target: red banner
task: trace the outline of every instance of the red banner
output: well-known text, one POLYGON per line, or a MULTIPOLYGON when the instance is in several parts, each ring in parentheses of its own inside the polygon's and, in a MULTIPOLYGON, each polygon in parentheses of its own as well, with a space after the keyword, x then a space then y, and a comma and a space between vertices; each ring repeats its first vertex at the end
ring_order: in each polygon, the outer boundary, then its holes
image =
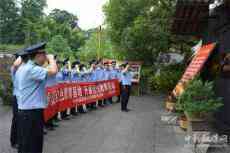
POLYGON ((120 90, 119 81, 117 80, 108 80, 106 81, 102 81, 82 83, 61 83, 57 85, 50 87, 49 86, 46 90, 47 94, 48 106, 45 110, 44 113, 44 117, 45 121, 47 121, 53 117, 58 112, 64 111, 68 108, 72 108, 77 106, 94 102, 98 100, 105 99, 115 96, 117 96, 120 94, 120 90))

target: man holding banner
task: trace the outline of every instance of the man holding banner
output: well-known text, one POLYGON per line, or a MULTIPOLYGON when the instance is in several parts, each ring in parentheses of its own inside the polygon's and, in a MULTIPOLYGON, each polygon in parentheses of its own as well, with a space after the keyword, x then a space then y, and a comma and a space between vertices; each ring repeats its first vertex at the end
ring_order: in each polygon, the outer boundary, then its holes
MULTIPOLYGON (((111 74, 110 63, 109 62, 105 62, 104 65, 104 80, 111 80, 112 79, 111 74)), ((112 104, 112 97, 109 98, 104 100, 104 102, 107 106, 108 105, 112 104)))
MULTIPOLYGON (((120 84, 121 80, 120 82, 120 75, 121 77, 120 73, 121 75, 120 70, 116 67, 116 63, 117 64, 115 60, 114 59, 111 63, 111 79, 118 79, 120 84)), ((117 98, 116 102, 118 102, 116 103, 120 102, 120 95, 118 95, 117 98)))
POLYGON ((18 108, 19 130, 19 139, 20 137, 19 144, 18 153, 42 153, 43 147, 43 128, 44 124, 43 111, 47 106, 45 91, 45 87, 47 78, 56 74, 58 70, 57 67, 56 62, 53 55, 46 55, 45 49, 46 43, 41 43, 32 46, 26 49, 25 48, 25 52, 29 57, 29 61, 19 67, 15 76, 16 82, 19 90, 18 91, 19 93, 17 97, 18 103, 18 108), (47 60, 50 65, 45 69, 43 66, 47 60))

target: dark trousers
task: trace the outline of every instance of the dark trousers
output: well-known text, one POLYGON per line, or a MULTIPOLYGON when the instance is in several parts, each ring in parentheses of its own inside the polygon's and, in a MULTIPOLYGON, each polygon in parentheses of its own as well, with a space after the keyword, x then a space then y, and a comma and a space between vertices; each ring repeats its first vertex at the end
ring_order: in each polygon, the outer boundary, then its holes
POLYGON ((63 111, 61 113, 61 118, 65 118, 69 116, 67 113, 67 110, 63 111))
POLYGON ((98 100, 98 104, 99 106, 103 106, 103 100, 98 100))
POLYGON ((19 144, 18 153, 42 153, 43 147, 43 130, 44 124, 43 113, 43 109, 37 109, 33 110, 20 110, 18 111, 19 135, 20 141, 19 139, 19 144))
POLYGON ((120 82, 120 93, 117 97, 117 102, 116 100, 117 103, 121 102, 121 98, 122 88, 122 84, 120 82))
POLYGON ((106 104, 112 104, 113 103, 112 100, 112 96, 111 98, 105 99, 104 102, 106 104))
POLYGON ((107 100, 111 105, 113 103, 112 98, 113 97, 107 99, 107 100))
POLYGON ((127 107, 130 95, 131 87, 132 86, 127 85, 123 85, 121 89, 121 110, 127 110, 127 107))
POLYGON ((18 121, 17 116, 18 112, 18 108, 16 96, 13 97, 12 106, 12 110, 13 114, 11 127, 10 140, 12 146, 16 145, 17 143, 18 145, 18 121))

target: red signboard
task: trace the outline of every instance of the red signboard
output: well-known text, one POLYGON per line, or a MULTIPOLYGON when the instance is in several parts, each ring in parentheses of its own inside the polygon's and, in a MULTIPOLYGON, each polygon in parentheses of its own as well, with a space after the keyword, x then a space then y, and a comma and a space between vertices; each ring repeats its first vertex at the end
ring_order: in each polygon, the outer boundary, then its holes
POLYGON ((201 70, 203 67, 209 56, 215 47, 215 44, 213 43, 211 44, 210 44, 202 46, 193 59, 191 63, 190 63, 183 76, 182 79, 183 82, 186 82, 193 79, 201 70))
POLYGON ((203 46, 197 51, 197 53, 187 68, 185 72, 182 77, 182 78, 176 86, 173 91, 173 96, 176 97, 183 93, 185 87, 187 83, 191 80, 198 74, 199 74, 203 67, 205 63, 208 59, 210 55, 214 49, 216 45, 215 43, 211 43, 203 46))

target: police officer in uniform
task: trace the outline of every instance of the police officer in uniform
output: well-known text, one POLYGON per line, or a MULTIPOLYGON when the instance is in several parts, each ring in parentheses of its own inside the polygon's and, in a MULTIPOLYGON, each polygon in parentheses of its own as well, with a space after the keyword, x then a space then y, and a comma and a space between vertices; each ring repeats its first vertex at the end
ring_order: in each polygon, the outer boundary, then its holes
MULTIPOLYGON (((110 66, 110 64, 108 61, 104 63, 104 80, 111 80, 112 78, 110 66)), ((108 105, 112 104, 112 97, 109 98, 104 100, 104 103, 108 105)))
MULTIPOLYGON (((12 110, 13 114, 11 128, 10 139, 11 145, 13 148, 17 148, 18 146, 18 118, 17 116, 18 112, 18 108, 17 99, 16 97, 18 93, 18 88, 16 83, 15 74, 17 70, 18 67, 12 67, 11 70, 11 74, 13 85, 13 93, 12 110)), ((24 53, 24 50, 21 50, 15 54, 15 58, 18 59, 14 62, 17 63, 22 63, 17 65, 20 66, 22 64, 26 63, 27 59, 27 57, 24 53)))
MULTIPOLYGON (((92 69, 87 70, 84 64, 80 64, 79 67, 79 74, 80 78, 79 82, 90 82, 91 80, 92 69)), ((88 112, 87 105, 85 104, 81 105, 79 108, 79 112, 84 113, 88 112)), ((88 107, 89 109, 89 104, 88 107)))
MULTIPOLYGON (((101 61, 92 60, 90 63, 91 65, 91 67, 89 71, 90 73, 90 78, 89 80, 93 82, 100 81, 102 79, 103 75, 102 73, 104 72, 104 71, 101 66, 101 61)), ((89 103, 88 108, 94 109, 97 109, 97 102, 94 102, 90 104, 89 103)), ((103 107, 103 103, 102 105, 103 102, 100 100, 98 100, 99 106, 103 107)))
MULTIPOLYGON (((45 87, 47 78, 56 74, 58 70, 57 67, 56 62, 53 55, 46 55, 45 49, 46 43, 39 43, 28 48, 24 50, 29 56, 29 61, 19 67, 15 75, 16 82, 18 89, 19 94, 17 95, 18 105, 19 134, 20 139, 19 144, 18 153, 42 153, 43 147, 43 130, 44 124, 43 111, 47 106, 47 102, 45 92, 45 87), (46 68, 42 67, 47 60, 50 65, 46 68)), ((12 66, 16 67, 17 65, 12 66)))
MULTIPOLYGON (((45 126, 44 133, 45 134, 48 132, 45 130, 49 130, 51 131, 55 130, 55 128, 59 126, 56 121, 56 119, 55 121, 56 116, 52 118, 45 122, 45 126)), ((58 74, 52 76, 47 78, 46 84, 45 86, 46 88, 49 87, 53 86, 57 84, 56 75, 58 74)), ((56 61, 56 57, 58 56, 54 56, 54 57, 56 61)))
MULTIPOLYGON (((120 78, 120 70, 116 67, 116 63, 117 64, 115 60, 114 59, 111 63, 111 79, 118 79, 120 84, 121 84, 120 81, 121 83, 120 78)), ((118 102, 116 103, 120 102, 120 95, 118 95, 117 98, 116 102, 118 102)), ((121 88, 121 85, 120 86, 121 88)))
MULTIPOLYGON (((91 70, 92 68, 91 77, 91 81, 92 81, 94 82, 103 80, 104 72, 103 74, 104 70, 102 68, 102 60, 97 60, 99 61, 94 60, 92 61, 91 70)), ((101 100, 98 100, 98 106, 102 107, 106 106, 103 104, 103 100, 99 99, 101 100)))
POLYGON ((133 74, 130 70, 130 67, 128 63, 127 62, 121 66, 121 85, 122 83, 121 88, 122 86, 121 91, 121 110, 124 112, 128 112, 131 110, 127 108, 128 103, 130 95, 132 82, 133 74))
MULTIPOLYGON (((80 81, 80 77, 79 70, 80 61, 76 60, 76 61, 72 63, 71 68, 71 82, 75 82, 75 83, 80 81)), ((71 108, 70 113, 72 114, 70 115, 77 116, 78 114, 78 109, 77 104, 75 107, 71 108)))
MULTIPOLYGON (((61 68, 64 64, 64 62, 59 60, 57 60, 58 71, 56 75, 56 83, 58 84, 64 82, 64 76, 61 70, 61 68)), ((61 121, 62 119, 62 117, 61 112, 58 112, 56 116, 56 121, 61 121)))
MULTIPOLYGON (((63 62, 63 66, 61 70, 63 77, 63 82, 67 82, 67 83, 71 81, 71 73, 68 66, 70 65, 68 65, 69 63, 69 58, 66 58, 63 62)), ((67 109, 66 110, 61 112, 61 118, 65 120, 70 120, 70 110, 69 108, 67 109)))

